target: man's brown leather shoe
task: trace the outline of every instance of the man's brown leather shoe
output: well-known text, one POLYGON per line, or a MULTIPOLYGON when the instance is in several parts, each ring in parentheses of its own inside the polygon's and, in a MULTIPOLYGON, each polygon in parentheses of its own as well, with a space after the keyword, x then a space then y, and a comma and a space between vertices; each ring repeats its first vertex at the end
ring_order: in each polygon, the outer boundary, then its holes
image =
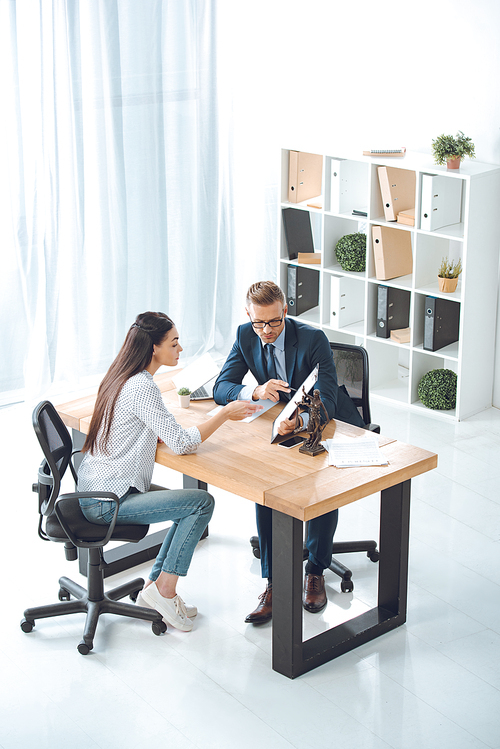
POLYGON ((272 584, 268 584, 265 591, 259 597, 260 602, 256 609, 245 618, 246 623, 260 624, 269 621, 272 617, 272 584))
POLYGON ((306 574, 304 578, 303 605, 304 609, 312 613, 318 613, 326 607, 327 603, 327 598, 325 590, 324 575, 306 574))

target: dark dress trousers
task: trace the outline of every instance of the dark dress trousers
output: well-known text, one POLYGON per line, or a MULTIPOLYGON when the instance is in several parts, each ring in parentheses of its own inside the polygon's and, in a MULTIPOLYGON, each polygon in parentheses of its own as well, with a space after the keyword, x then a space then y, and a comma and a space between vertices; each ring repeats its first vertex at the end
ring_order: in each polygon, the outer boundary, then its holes
MULTIPOLYGON (((285 317, 285 358, 288 385, 297 390, 317 364, 319 364, 319 377, 314 387, 319 390, 329 418, 335 418, 359 426, 364 426, 361 416, 346 393, 338 387, 335 367, 329 343, 324 332, 290 317, 285 317)), ((265 353, 260 339, 253 330, 251 322, 238 327, 235 343, 214 385, 214 399, 216 403, 224 405, 236 399, 243 386, 242 381, 249 370, 261 386, 269 379, 267 372, 265 353)), ((338 511, 334 510, 309 522, 307 545, 310 561, 323 568, 329 567, 331 558, 331 547, 338 520, 338 511)), ((257 526, 260 544, 262 577, 272 577, 272 513, 270 509, 256 504, 257 526)))

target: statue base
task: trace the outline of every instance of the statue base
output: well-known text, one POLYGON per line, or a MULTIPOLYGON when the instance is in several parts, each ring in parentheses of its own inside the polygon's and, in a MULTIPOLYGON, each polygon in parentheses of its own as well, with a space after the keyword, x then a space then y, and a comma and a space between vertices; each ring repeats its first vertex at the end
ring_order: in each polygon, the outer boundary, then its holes
POLYGON ((325 452, 325 448, 320 444, 313 448, 306 447, 305 443, 299 447, 299 452, 306 454, 312 457, 325 452))

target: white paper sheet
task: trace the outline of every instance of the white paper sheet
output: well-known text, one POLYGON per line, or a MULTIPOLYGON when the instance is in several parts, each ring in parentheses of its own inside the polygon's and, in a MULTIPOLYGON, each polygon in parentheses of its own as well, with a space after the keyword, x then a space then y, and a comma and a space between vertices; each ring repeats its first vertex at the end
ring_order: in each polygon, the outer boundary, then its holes
POLYGON ((329 464, 339 468, 388 465, 388 462, 380 449, 377 437, 372 433, 367 432, 366 436, 354 438, 344 437, 346 436, 326 440, 322 443, 329 453, 329 464))

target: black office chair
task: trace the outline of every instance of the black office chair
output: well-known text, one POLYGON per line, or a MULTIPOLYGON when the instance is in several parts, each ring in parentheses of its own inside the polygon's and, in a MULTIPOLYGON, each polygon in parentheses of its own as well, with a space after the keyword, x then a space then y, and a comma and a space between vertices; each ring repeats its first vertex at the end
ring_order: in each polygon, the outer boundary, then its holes
POLYGON ((77 548, 88 548, 88 560, 87 589, 65 577, 59 579, 59 603, 25 609, 21 627, 24 632, 31 632, 37 619, 86 611, 86 619, 82 641, 78 644, 78 651, 85 656, 92 649, 96 629, 100 614, 111 613, 151 621, 154 634, 159 635, 167 630, 160 612, 119 601, 128 595, 134 602, 145 581, 139 578, 104 593, 104 562, 102 549, 110 541, 139 542, 148 533, 149 525, 120 525, 116 523, 119 505, 117 496, 109 492, 79 492, 59 495, 61 482, 68 465, 76 482, 76 474, 72 461, 72 441, 69 433, 53 405, 46 400, 37 406, 33 413, 33 426, 45 457, 39 468, 37 483, 33 484, 33 491, 39 494, 39 516, 38 535, 43 540, 64 543, 66 559, 77 560, 77 548), (78 498, 98 497, 115 502, 115 510, 113 519, 108 527, 88 522, 80 509, 78 498), (69 600, 72 595, 77 600, 69 600))
MULTIPOLYGON (((330 345, 336 368, 339 387, 343 387, 361 414, 367 430, 380 433, 379 425, 371 423, 371 415, 369 401, 369 373, 368 354, 364 348, 353 344, 330 342, 330 345)), ((341 592, 352 592, 354 588, 352 580, 352 571, 332 556, 336 554, 365 551, 369 559, 375 563, 380 559, 376 541, 366 540, 361 541, 333 542, 331 563, 329 569, 341 578, 341 592)), ((250 540, 254 556, 260 559, 260 552, 258 536, 253 536, 250 540)), ((304 560, 308 559, 308 550, 304 544, 304 560)), ((308 526, 306 522, 305 531, 306 539, 308 526)))

